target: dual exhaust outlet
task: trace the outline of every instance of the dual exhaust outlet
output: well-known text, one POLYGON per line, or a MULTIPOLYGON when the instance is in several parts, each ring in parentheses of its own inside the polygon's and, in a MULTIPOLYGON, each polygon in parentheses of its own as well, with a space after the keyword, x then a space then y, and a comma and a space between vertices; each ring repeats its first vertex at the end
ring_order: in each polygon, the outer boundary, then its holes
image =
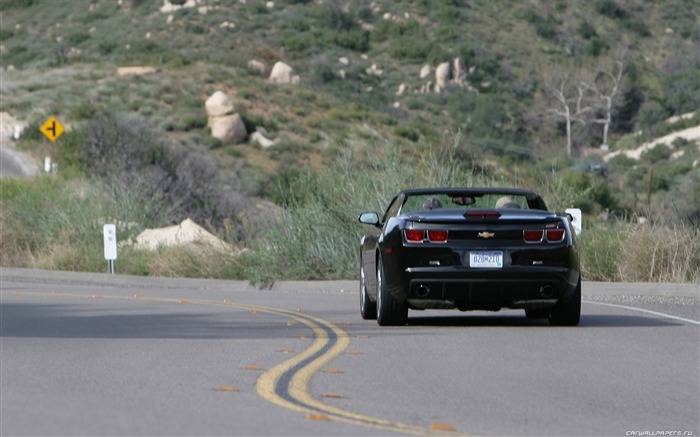
MULTIPOLYGON (((543 298, 548 299, 553 297, 555 293, 555 290, 553 286, 549 284, 544 284, 539 289, 540 296, 543 298)), ((420 298, 424 298, 428 296, 431 291, 429 287, 424 284, 420 284, 415 291, 416 296, 420 298)))

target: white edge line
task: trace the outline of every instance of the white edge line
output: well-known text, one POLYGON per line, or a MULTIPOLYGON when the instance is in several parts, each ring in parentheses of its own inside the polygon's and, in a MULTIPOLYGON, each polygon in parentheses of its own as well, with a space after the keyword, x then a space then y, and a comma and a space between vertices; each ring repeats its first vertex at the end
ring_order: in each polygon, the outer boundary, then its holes
POLYGON ((587 304, 599 305, 630 310, 635 311, 646 313, 658 316, 665 318, 677 320, 696 325, 700 325, 700 321, 684 318, 663 313, 624 305, 596 302, 584 300, 583 302, 587 304))

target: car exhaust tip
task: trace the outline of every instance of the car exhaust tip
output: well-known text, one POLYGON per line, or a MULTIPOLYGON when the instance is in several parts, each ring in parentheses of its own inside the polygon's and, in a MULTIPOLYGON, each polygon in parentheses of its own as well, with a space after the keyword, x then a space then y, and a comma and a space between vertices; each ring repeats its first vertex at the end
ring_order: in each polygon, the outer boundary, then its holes
POLYGON ((425 285, 422 284, 417 287, 416 291, 416 295, 419 297, 423 298, 427 297, 430 293, 430 288, 425 285))
POLYGON ((549 298, 553 297, 555 292, 554 287, 548 284, 546 285, 541 286, 539 291, 541 296, 544 298, 549 298))

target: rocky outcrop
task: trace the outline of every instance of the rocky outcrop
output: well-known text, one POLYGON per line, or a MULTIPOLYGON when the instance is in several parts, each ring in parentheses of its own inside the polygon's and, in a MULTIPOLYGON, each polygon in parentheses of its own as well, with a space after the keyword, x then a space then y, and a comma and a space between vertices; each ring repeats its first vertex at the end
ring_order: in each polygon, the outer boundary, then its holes
POLYGON ((236 144, 244 141, 248 135, 245 125, 240 115, 235 113, 235 109, 233 103, 229 97, 221 91, 217 91, 204 102, 208 117, 208 126, 211 130, 212 136, 226 143, 232 143, 236 144))
MULTIPOLYGON (((473 70, 467 70, 462 59, 458 57, 439 64, 435 70, 435 82, 429 81, 424 84, 421 88, 421 92, 425 93, 430 92, 434 92, 438 93, 449 92, 452 88, 465 89, 472 92, 479 93, 467 82, 467 76, 473 70)), ((421 69, 420 77, 422 80, 430 76, 430 67, 426 65, 421 69)))

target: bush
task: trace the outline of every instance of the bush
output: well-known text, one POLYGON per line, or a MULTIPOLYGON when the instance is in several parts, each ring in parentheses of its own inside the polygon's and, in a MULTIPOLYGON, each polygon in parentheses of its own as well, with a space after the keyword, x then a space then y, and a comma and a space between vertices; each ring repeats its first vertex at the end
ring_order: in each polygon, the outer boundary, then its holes
POLYGON ((282 218, 264 231, 263 236, 248 257, 249 266, 247 272, 255 282, 266 283, 276 279, 342 279, 356 277, 358 266, 357 242, 366 229, 357 223, 357 214, 367 210, 382 211, 396 192, 407 187, 432 186, 462 186, 489 185, 493 183, 465 168, 454 156, 460 138, 458 134, 450 144, 412 158, 405 157, 399 147, 390 143, 373 145, 371 166, 359 165, 348 155, 344 156, 335 164, 316 171, 288 172, 280 183, 277 198, 282 200, 285 208, 282 218))
MULTIPOLYGON (((91 246, 101 247, 101 226, 98 222, 99 218, 112 216, 108 207, 90 186, 83 186, 69 183, 60 178, 52 176, 40 176, 33 180, 0 179, 0 264, 26 267, 33 266, 32 262, 54 252, 64 246, 87 248, 91 246)), ((75 263, 82 264, 84 257, 76 255, 75 263)), ((67 249, 64 253, 73 252, 67 249)))
MULTIPOLYGON (((214 162, 203 153, 199 153, 186 147, 173 145, 166 140, 162 133, 143 120, 120 118, 110 114, 96 116, 82 131, 80 144, 70 147, 76 163, 86 166, 90 177, 104 183, 113 201, 127 200, 137 206, 140 213, 139 221, 145 224, 170 224, 188 218, 200 223, 210 220, 217 224, 234 214, 237 194, 223 189, 218 170, 214 162)), ((194 124, 200 124, 202 120, 196 120, 194 124)))
POLYGON ((646 151, 642 153, 642 159, 651 163, 655 163, 669 158, 672 152, 670 148, 664 144, 658 144, 653 148, 646 151))

